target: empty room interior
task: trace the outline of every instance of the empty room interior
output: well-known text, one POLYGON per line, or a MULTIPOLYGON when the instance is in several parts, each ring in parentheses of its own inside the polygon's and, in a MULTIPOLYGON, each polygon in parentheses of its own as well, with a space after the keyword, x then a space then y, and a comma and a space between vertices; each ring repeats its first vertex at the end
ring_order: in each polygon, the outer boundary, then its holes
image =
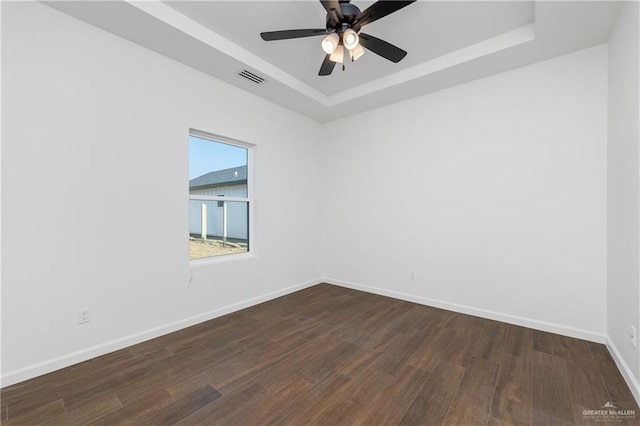
POLYGON ((640 420, 640 182, 640 3, 636 1, 148 1, 1 1, 1 419, 6 424, 538 424, 637 424, 640 420))

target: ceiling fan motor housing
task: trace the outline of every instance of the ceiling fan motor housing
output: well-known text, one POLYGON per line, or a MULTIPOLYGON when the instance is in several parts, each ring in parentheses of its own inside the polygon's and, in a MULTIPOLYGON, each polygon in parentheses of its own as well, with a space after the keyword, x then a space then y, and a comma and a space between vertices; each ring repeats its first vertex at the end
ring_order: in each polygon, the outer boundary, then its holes
POLYGON ((341 0, 339 3, 342 15, 342 20, 335 12, 326 14, 326 27, 328 31, 332 30, 341 33, 352 25, 361 11, 358 7, 350 3, 350 0, 345 1, 341 0))

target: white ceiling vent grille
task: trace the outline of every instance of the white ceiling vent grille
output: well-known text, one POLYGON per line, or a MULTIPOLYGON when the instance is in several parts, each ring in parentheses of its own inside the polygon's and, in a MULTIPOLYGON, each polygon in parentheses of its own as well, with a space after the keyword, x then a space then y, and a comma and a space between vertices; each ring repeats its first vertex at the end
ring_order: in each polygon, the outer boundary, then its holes
POLYGON ((239 76, 248 80, 256 84, 261 84, 265 82, 266 80, 262 77, 251 72, 247 70, 241 70, 238 74, 239 76))

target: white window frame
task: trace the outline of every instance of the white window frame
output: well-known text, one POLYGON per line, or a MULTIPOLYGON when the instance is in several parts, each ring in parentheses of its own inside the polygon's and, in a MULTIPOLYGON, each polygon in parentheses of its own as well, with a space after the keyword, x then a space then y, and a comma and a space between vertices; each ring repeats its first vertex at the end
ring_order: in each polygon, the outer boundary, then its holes
MULTIPOLYGON (((246 202, 248 205, 248 252, 206 257, 189 260, 190 264, 220 262, 245 258, 255 257, 255 227, 254 212, 255 208, 254 193, 254 162, 256 145, 224 136, 191 128, 188 135, 211 141, 239 147, 247 149, 247 197, 216 196, 196 195, 189 194, 188 200, 246 202)), ((187 228, 190 226, 187 220, 187 228)))

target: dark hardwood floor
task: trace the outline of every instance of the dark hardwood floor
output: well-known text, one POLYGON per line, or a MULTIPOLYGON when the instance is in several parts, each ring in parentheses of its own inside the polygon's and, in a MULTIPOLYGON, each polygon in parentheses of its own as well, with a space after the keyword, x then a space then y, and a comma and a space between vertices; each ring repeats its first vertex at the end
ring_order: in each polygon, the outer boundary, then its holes
POLYGON ((639 424, 640 412, 606 348, 602 345, 323 284, 3 389, 1 413, 3 424, 94 424, 111 425, 124 423, 197 425, 320 424, 495 425, 518 424, 560 425, 593 423, 604 424, 593 415, 585 415, 585 410, 597 410, 609 401, 620 409, 637 411, 634 419, 623 418, 622 423, 639 424))

